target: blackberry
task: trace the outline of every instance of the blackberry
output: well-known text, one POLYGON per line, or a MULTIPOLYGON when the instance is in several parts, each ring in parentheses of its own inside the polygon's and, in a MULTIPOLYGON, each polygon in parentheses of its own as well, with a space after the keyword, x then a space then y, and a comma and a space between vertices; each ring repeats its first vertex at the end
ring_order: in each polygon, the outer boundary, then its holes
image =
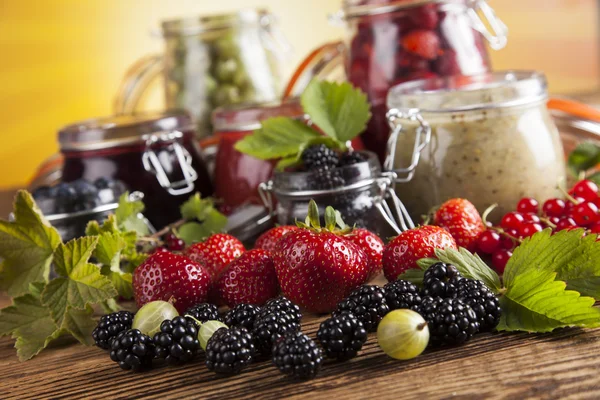
POLYGON ((103 189, 111 188, 114 184, 115 181, 111 178, 107 177, 100 177, 94 181, 94 186, 98 189, 102 190, 103 189))
POLYGON ((235 327, 227 329, 223 328, 216 331, 208 341, 206 349, 206 365, 208 369, 217 373, 226 374, 236 374, 249 365, 253 360, 255 350, 251 335, 246 328, 240 327, 235 327))
POLYGON ((203 323, 210 320, 221 320, 218 310, 218 308, 216 305, 208 303, 201 303, 187 309, 183 315, 185 316, 188 315, 199 321, 203 323))
POLYGON ((163 321, 160 326, 160 332, 155 334, 153 340, 156 347, 156 357, 164 360, 169 364, 185 363, 193 359, 200 348, 200 344, 198 338, 198 329, 195 323, 183 317, 179 316, 169 320, 163 321))
POLYGON ((281 311, 273 311, 265 315, 260 315, 255 321, 253 326, 252 333, 257 350, 264 354, 268 354, 271 350, 272 344, 285 334, 289 332, 296 332, 300 330, 300 325, 292 314, 281 311))
POLYGON ((374 285, 363 285, 356 289, 345 299, 338 303, 337 307, 333 314, 334 316, 346 311, 352 313, 356 318, 362 322, 366 330, 370 332, 375 331, 382 318, 390 311, 385 298, 385 292, 384 288, 374 285))
POLYGON ((238 304, 224 315, 223 322, 229 327, 244 327, 251 331, 253 325, 261 310, 261 307, 255 305, 249 304, 238 304))
POLYGON ((117 312, 102 316, 98 324, 92 332, 92 336, 97 346, 103 349, 109 349, 114 338, 121 332, 131 328, 134 315, 133 313, 126 311, 117 312))
POLYGON ((460 299, 440 298, 436 298, 431 301, 424 301, 422 307, 422 315, 428 324, 430 335, 430 345, 437 346, 447 344, 460 344, 465 342, 471 338, 479 329, 479 324, 477 316, 471 307, 460 299))
POLYGON ((295 304, 284 296, 281 296, 276 298, 268 300, 262 307, 259 313, 261 317, 273 312, 282 312, 289 315, 294 322, 300 323, 302 318, 302 314, 299 306, 295 304))
POLYGON ((344 312, 336 316, 327 319, 321 323, 317 335, 319 341, 327 356, 331 358, 336 358, 340 361, 346 360, 354 358, 367 340, 367 332, 362 323, 352 313, 344 312))
POLYGON ((302 152, 301 157, 306 169, 311 170, 332 169, 337 167, 339 163, 339 157, 337 153, 323 144, 318 145, 314 145, 307 148, 302 152))
POLYGON ((56 186, 55 205, 55 212, 60 213, 67 213, 72 211, 77 200, 78 196, 75 190, 72 186, 67 183, 62 182, 56 186))
POLYGON ((367 160, 367 157, 363 154, 359 152, 346 152, 341 155, 339 165, 340 167, 357 164, 358 163, 363 162, 367 160))
POLYGON ((316 189, 321 190, 328 190, 338 188, 344 186, 345 181, 341 174, 339 170, 333 170, 324 169, 314 172, 314 184, 316 189))
POLYGON ((283 373, 291 377, 302 379, 307 379, 314 378, 319 370, 323 360, 322 354, 316 343, 309 337, 299 332, 290 332, 281 338, 273 345, 272 352, 272 360, 274 365, 283 373))
POLYGON ((447 298, 452 298, 456 297, 457 289, 457 283, 462 277, 456 267, 452 265, 440 262, 434 264, 427 269, 424 274, 423 285, 424 286, 423 295, 427 296, 447 298))
POLYGON ((151 367, 155 352, 155 347, 152 340, 149 336, 142 334, 138 329, 132 329, 120 332, 111 343, 110 357, 113 361, 118 363, 123 370, 132 370, 137 371, 151 367))
POLYGON ((501 315, 501 309, 499 304, 499 300, 494 294, 482 281, 464 278, 460 280, 457 286, 457 296, 470 306, 477 316, 480 326, 480 331, 490 331, 498 325, 501 315))
POLYGON ((419 313, 422 299, 419 294, 419 288, 410 282, 403 280, 398 280, 396 281, 387 283, 384 287, 385 291, 385 297, 390 311, 398 309, 410 309, 419 313))
POLYGON ((91 183, 83 179, 80 179, 70 183, 71 187, 75 190, 77 198, 74 202, 73 207, 73 211, 82 211, 92 209, 98 205, 97 197, 98 195, 98 189, 91 183))

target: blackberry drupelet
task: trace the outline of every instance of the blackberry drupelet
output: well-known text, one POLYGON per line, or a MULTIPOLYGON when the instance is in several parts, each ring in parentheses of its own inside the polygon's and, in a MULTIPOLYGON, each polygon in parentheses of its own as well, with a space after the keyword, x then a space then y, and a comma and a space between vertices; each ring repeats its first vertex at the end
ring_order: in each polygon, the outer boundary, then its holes
POLYGON ((351 292, 347 298, 339 302, 336 309, 333 314, 334 316, 346 311, 351 313, 362 322, 366 330, 370 332, 375 331, 382 318, 390 311, 385 298, 385 292, 384 288, 374 285, 363 285, 351 292))
POLYGON ((352 314, 348 312, 342 312, 341 314, 327 319, 321 323, 317 333, 317 337, 327 357, 336 358, 340 361, 346 360, 354 358, 367 340, 367 332, 362 323, 352 314))
POLYGON ((249 365, 253 360, 255 350, 251 335, 246 328, 240 327, 235 327, 227 329, 223 328, 216 331, 207 343, 206 352, 206 365, 208 369, 217 373, 226 374, 236 374, 249 365))
POLYGON ((430 335, 430 345, 437 346, 445 344, 462 344, 471 338, 479 329, 479 324, 477 316, 471 307, 460 299, 440 298, 436 298, 431 301, 424 301, 422 307, 422 315, 428 324, 430 335))
POLYGON ((92 209, 98 205, 98 189, 91 183, 83 179, 80 179, 70 183, 72 187, 75 191, 77 195, 76 199, 73 205, 73 211, 80 211, 92 209))
POLYGON ((427 296, 447 298, 452 298, 456 297, 457 289, 456 285, 462 277, 456 267, 452 265, 440 262, 432 265, 425 271, 423 282, 423 295, 427 296))
POLYGON ((301 157, 305 167, 309 170, 332 169, 337 167, 339 163, 339 157, 337 153, 323 144, 318 145, 314 145, 307 148, 302 152, 301 157))
POLYGON ((155 355, 155 347, 152 340, 149 336, 142 334, 138 329, 131 329, 129 330, 120 332, 111 343, 110 357, 113 361, 118 363, 123 370, 130 370, 139 371, 152 366, 152 361, 155 355))
POLYGON ((191 316, 202 323, 211 320, 221 320, 218 310, 218 308, 216 305, 208 303, 201 303, 187 309, 183 315, 187 315, 191 316))
POLYGON ((226 313, 222 321, 229 327, 244 327, 249 330, 251 330, 256 319, 261 311, 261 307, 255 305, 242 303, 237 305, 226 313))
POLYGON ((92 332, 92 336, 97 346, 103 349, 109 349, 114 338, 121 332, 131 328, 134 314, 128 311, 119 311, 101 317, 99 322, 92 332))
POLYGON ((169 364, 185 363, 193 359, 200 348, 200 344, 198 338, 198 329, 195 322, 189 320, 184 317, 179 316, 170 320, 166 320, 161 323, 160 332, 155 334, 153 340, 156 347, 156 357, 164 360, 169 364))
POLYGON ((339 188, 344 186, 345 182, 340 171, 335 169, 323 169, 315 172, 314 176, 314 180, 315 188, 321 190, 329 190, 339 188))
POLYGON ((296 332, 300 330, 300 325, 291 313, 286 313, 283 311, 273 311, 267 314, 261 314, 255 321, 251 332, 254 338, 254 342, 258 351, 264 354, 268 354, 271 350, 273 343, 279 339, 280 337, 289 332, 296 332))
POLYGON ((341 155, 340 158, 339 166, 341 167, 356 164, 367 160, 367 157, 363 154, 359 152, 353 151, 355 152, 346 152, 341 155))
POLYGON ((277 340, 273 346, 272 351, 272 360, 274 365, 283 373, 291 377, 302 379, 307 379, 314 378, 320 369, 323 359, 321 351, 313 340, 300 332, 291 332, 277 340))
POLYGON ((410 309, 414 311, 419 312, 422 299, 419 294, 419 288, 412 283, 404 280, 398 280, 396 281, 387 283, 384 287, 386 301, 390 310, 390 311, 398 309, 410 309))
POLYGON ((302 318, 302 314, 300 310, 300 307, 285 297, 281 296, 276 298, 268 300, 262 307, 259 314, 261 317, 273 312, 282 312, 285 314, 289 314, 292 320, 300 324, 302 318))
POLYGON ((501 315, 501 309, 499 304, 499 300, 494 294, 482 281, 464 278, 460 280, 457 286, 457 296, 470 306, 477 316, 480 326, 480 331, 491 331, 498 325, 501 315))

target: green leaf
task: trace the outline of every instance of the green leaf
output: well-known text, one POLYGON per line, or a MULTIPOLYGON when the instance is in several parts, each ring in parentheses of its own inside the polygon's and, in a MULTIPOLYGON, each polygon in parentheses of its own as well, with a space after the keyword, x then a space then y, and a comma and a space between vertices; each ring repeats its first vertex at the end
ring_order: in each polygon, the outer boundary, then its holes
POLYGON ((576 149, 571 152, 568 159, 568 165, 569 169, 575 176, 579 176, 580 173, 588 170, 600 163, 600 146, 590 142, 586 142, 578 145, 576 149))
POLYGON ((539 270, 534 268, 518 274, 513 279, 505 294, 501 298, 502 318, 496 330, 506 331, 549 332, 562 327, 595 327, 600 326, 600 309, 594 308, 594 299, 590 297, 582 297, 578 292, 567 290, 564 282, 555 280, 556 276, 555 272, 539 270))
POLYGON ((92 316, 93 316, 93 310, 89 305, 83 310, 79 310, 68 307, 66 311, 64 320, 61 328, 65 331, 67 331, 81 343, 85 345, 93 345, 94 341, 92 337, 92 332, 97 323, 92 316))
POLYGON ((25 293, 29 290, 29 284, 36 282, 47 282, 51 263, 54 250, 61 241, 59 234, 45 219, 30 194, 26 191, 20 190, 16 196, 14 206, 15 222, 0 221, 0 257, 3 261, 0 270, 0 288, 7 291, 13 297, 25 293))
POLYGON ((405 280, 410 282, 420 287, 423 287, 424 270, 420 269, 408 269, 397 277, 398 280, 405 280))
POLYGON ((586 175, 586 179, 591 181, 597 184, 598 185, 600 185, 600 172, 596 172, 592 174, 587 176, 586 175))
POLYGON ((434 264, 440 262, 440 260, 436 258, 424 258, 417 261, 417 264, 423 271, 427 269, 434 264))
POLYGON ((489 267, 481 259, 478 255, 474 255, 464 248, 460 248, 458 251, 453 249, 436 249, 435 252, 437 258, 442 262, 454 265, 464 277, 483 281, 484 284, 497 294, 502 287, 498 274, 489 267))
POLYGON ((321 227, 320 220, 319 211, 318 207, 316 203, 312 198, 309 202, 308 208, 308 212, 306 224, 313 227, 314 228, 319 228, 321 227))
POLYGON ((336 227, 336 212, 334 208, 330 206, 327 206, 325 210, 324 220, 326 229, 330 231, 333 231, 336 227))
POLYGON ((369 103, 365 94, 348 83, 341 83, 313 80, 305 90, 301 97, 301 102, 304 110, 310 117, 313 123, 317 125, 327 136, 334 138, 341 142, 351 140, 364 130, 371 115, 369 103))
POLYGON ((214 201, 212 198, 208 198, 202 199, 199 193, 195 193, 185 202, 184 202, 180 208, 180 211, 183 218, 187 220, 191 220, 196 219, 201 221, 205 219, 209 211, 214 208, 214 201))
POLYGON ((119 233, 102 233, 99 237, 99 241, 93 253, 97 260, 102 264, 101 269, 102 274, 110 279, 120 296, 124 298, 129 299, 133 297, 132 277, 131 273, 124 273, 121 269, 121 253, 127 247, 127 243, 124 237, 119 233))
POLYGON ((129 193, 127 192, 120 197, 117 209, 115 211, 115 217, 118 222, 118 228, 123 231, 134 231, 143 236, 149 234, 149 229, 143 219, 139 218, 139 214, 143 212, 145 208, 144 204, 141 200, 131 201, 129 199, 129 193))
POLYGON ((83 237, 58 246, 55 252, 54 260, 56 272, 59 276, 50 282, 42 293, 42 303, 50 309, 51 316, 58 326, 62 326, 68 307, 84 311, 88 305, 98 303, 116 296, 117 292, 110 280, 102 275, 98 266, 87 262, 99 241, 99 237, 83 237))

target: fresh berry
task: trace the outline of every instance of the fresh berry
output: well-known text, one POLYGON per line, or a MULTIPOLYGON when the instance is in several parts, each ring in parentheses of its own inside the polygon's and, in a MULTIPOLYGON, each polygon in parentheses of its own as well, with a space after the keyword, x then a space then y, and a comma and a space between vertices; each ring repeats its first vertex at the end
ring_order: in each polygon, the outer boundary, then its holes
POLYGON ((522 214, 523 218, 523 222, 524 224, 533 223, 541 223, 541 219, 540 218, 537 214, 531 213, 524 213, 522 214))
POLYGON ((289 332, 296 332, 300 330, 300 324, 296 322, 291 314, 287 314, 281 311, 275 311, 264 315, 260 315, 255 321, 251 332, 256 344, 257 350, 264 354, 268 354, 271 350, 273 343, 283 336, 285 334, 289 332))
POLYGON ((434 218, 434 224, 448 230, 456 242, 458 246, 467 248, 473 252, 476 248, 477 240, 481 233, 485 230, 485 226, 479 213, 473 204, 467 200, 458 198, 451 199, 442 204, 436 212, 434 218))
POLYGON ((170 233, 165 234, 163 238, 163 239, 169 251, 183 251, 185 248, 185 243, 182 239, 177 236, 172 232, 168 232, 170 233))
POLYGON ((242 327, 246 328, 250 331, 261 310, 261 307, 251 304, 238 304, 226 313, 222 321, 229 327, 242 327))
POLYGON ((394 281, 403 273, 409 269, 418 268, 417 261, 421 259, 435 256, 435 249, 457 249, 456 243, 450 233, 441 227, 433 226, 424 226, 403 232, 395 238, 384 248, 383 259, 383 268, 385 277, 390 281, 394 281))
POLYGON ((432 300, 424 302, 422 308, 422 314, 428 325, 430 336, 430 345, 435 346, 446 344, 454 345, 461 344, 469 340, 472 336, 478 332, 480 327, 477 316, 471 307, 462 300, 457 298, 436 298, 432 300))
POLYGON ((81 211, 88 210, 92 209, 97 206, 99 202, 97 198, 98 194, 98 189, 91 183, 83 179, 79 179, 75 181, 70 183, 71 187, 75 190, 76 195, 76 199, 73 205, 73 211, 81 211))
POLYGON ((337 188, 344 186, 345 181, 340 170, 336 169, 321 169, 316 171, 315 171, 313 179, 314 179, 314 185, 315 189, 322 190, 329 190, 337 188))
POLYGON ((554 198, 548 200, 544 203, 542 208, 544 213, 549 217, 561 217, 565 214, 566 210, 566 203, 561 199, 554 198))
POLYGON ((512 251, 505 249, 500 249, 492 254, 492 263, 494 267, 499 274, 503 274, 503 273, 508 262, 512 256, 512 251))
POLYGON ((578 226, 589 226, 594 224, 598 221, 600 217, 598 213, 598 207, 594 203, 590 202, 585 202, 580 204, 576 205, 571 214, 573 219, 578 226))
POLYGON ((291 377, 302 379, 307 379, 314 378, 319 371, 323 360, 321 351, 313 340, 300 332, 291 332, 276 341, 272 349, 272 360, 274 365, 283 373, 291 377))
POLYGON ((369 275, 366 281, 369 281, 381 273, 383 267, 382 262, 384 243, 380 237, 366 229, 358 228, 351 230, 353 231, 344 237, 359 246, 365 253, 367 255, 369 267, 369 275))
POLYGON ((270 300, 266 302, 260 311, 258 316, 262 317, 267 315, 271 313, 282 313, 288 315, 293 322, 300 323, 302 318, 302 314, 299 306, 283 296, 281 296, 270 300))
POLYGON ((278 226, 269 230, 261 235, 256 241, 254 247, 257 249, 262 249, 273 252, 276 248, 277 243, 282 237, 288 233, 300 229, 296 226, 288 225, 278 226))
POLYGON ((527 198, 523 198, 518 202, 516 211, 517 211, 524 214, 527 213, 537 214, 539 210, 539 204, 537 200, 533 198, 529 198, 525 197, 527 198))
POLYGON ((448 298, 456 297, 457 289, 457 283, 463 278, 457 269, 454 265, 452 265, 439 262, 432 265, 425 271, 423 281, 423 294, 426 296, 448 298))
POLYGON ((347 360, 355 357, 367 340, 367 331, 361 321, 351 313, 347 312, 343 312, 322 322, 317 333, 317 337, 327 357, 332 358, 336 358, 340 361, 347 360))
POLYGON ((501 310, 498 299, 494 294, 482 281, 466 278, 459 281, 457 287, 457 297, 465 301, 473 310, 477 316, 480 326, 480 331, 490 331, 498 325, 501 315, 501 310))
POLYGON ((180 313, 195 304, 201 303, 207 300, 210 284, 210 277, 203 266, 183 256, 173 254, 169 252, 156 252, 149 257, 139 266, 135 270, 133 276, 133 283, 134 295, 138 308, 151 301, 158 300, 168 301, 174 297, 175 306, 180 313))
POLYGON ((208 341, 206 349, 206 366, 210 370, 220 374, 235 374, 239 373, 251 363, 255 355, 255 350, 252 337, 246 328, 240 327, 233 327, 228 329, 222 328, 216 331, 208 341))
POLYGON ((188 315, 192 317, 196 320, 202 323, 206 322, 210 320, 220 320, 218 309, 216 305, 208 303, 201 303, 193 306, 187 309, 182 315, 188 315))
POLYGON ((352 152, 346 152, 341 155, 339 165, 340 167, 352 165, 362 162, 366 161, 368 159, 367 158, 364 154, 359 152, 354 151, 352 152))
POLYGON ((126 311, 119 311, 101 317, 99 322, 96 327, 92 332, 92 336, 97 346, 103 349, 109 349, 114 338, 121 332, 131 328, 134 315, 130 312, 126 311))
POLYGON ((338 303, 337 307, 333 314, 334 316, 346 312, 350 312, 363 323, 366 330, 371 332, 376 330, 377 326, 381 320, 390 310, 387 304, 385 294, 385 289, 375 285, 364 285, 355 290, 345 299, 338 303))
POLYGON ((496 232, 491 230, 487 230, 482 233, 478 239, 478 245, 477 243, 478 248, 482 253, 487 254, 491 254, 500 248, 502 239, 500 235, 496 232))
POLYGON ((323 144, 307 147, 302 153, 301 157, 306 169, 310 170, 331 169, 336 168, 339 164, 339 157, 337 153, 323 144))
POLYGON ((152 367, 152 361, 155 355, 155 346, 152 340, 149 336, 142 334, 139 330, 133 329, 120 332, 114 339, 111 344, 110 358, 115 362, 124 370, 131 370, 138 371, 152 367))
POLYGON ((566 230, 570 230, 578 227, 577 223, 576 222, 573 218, 567 217, 562 217, 556 225, 556 229, 557 231, 566 230))
POLYGON ((593 182, 589 180, 582 180, 577 182, 572 189, 572 195, 576 197, 580 197, 588 201, 594 201, 598 196, 599 187, 593 182))
POLYGON ((402 280, 396 280, 398 281, 389 282, 384 286, 386 302, 391 312, 392 311, 398 309, 410 309, 418 312, 422 300, 420 296, 420 290, 416 285, 408 281, 402 280))
POLYGON ((522 214, 517 212, 510 212, 503 216, 500 225, 504 230, 513 229, 519 231, 524 221, 524 218, 522 214))
POLYGON ((156 347, 156 358, 163 359, 169 364, 175 364, 188 362, 192 360, 200 348, 200 344, 198 338, 198 328, 195 322, 189 320, 182 316, 178 316, 171 320, 166 320, 161 323, 160 331, 154 335, 153 340, 156 347))
POLYGON ((403 47, 408 51, 429 60, 433 60, 438 57, 440 48, 440 40, 438 36, 434 31, 422 29, 418 29, 409 33, 403 37, 402 42, 403 47))
POLYGON ((214 280, 224 268, 232 261, 241 255, 245 250, 244 245, 236 238, 228 234, 212 234, 208 239, 203 242, 197 243, 189 247, 185 251, 185 255, 192 260, 202 264, 214 280))
POLYGON ((519 233, 520 233, 520 237, 524 238, 533 236, 535 233, 540 232, 543 230, 543 226, 539 223, 527 223, 523 225, 522 226, 519 233))
POLYGON ((110 188, 113 186, 115 181, 111 178, 107 177, 100 177, 94 181, 94 186, 99 189, 105 189, 110 188))
POLYGON ((275 297, 279 294, 279 286, 270 251, 259 249, 253 249, 244 253, 222 270, 214 285, 217 297, 230 307, 243 303, 249 303, 258 305, 262 305, 268 300, 275 297))

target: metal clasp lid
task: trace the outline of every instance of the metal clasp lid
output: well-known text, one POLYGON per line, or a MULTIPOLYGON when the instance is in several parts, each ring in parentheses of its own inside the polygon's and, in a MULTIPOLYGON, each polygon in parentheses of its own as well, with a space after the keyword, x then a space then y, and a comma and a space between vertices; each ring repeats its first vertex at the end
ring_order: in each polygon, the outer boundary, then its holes
POLYGON ((192 166, 192 159, 189 153, 178 141, 183 137, 183 133, 179 131, 172 131, 170 132, 157 133, 145 136, 146 146, 142 158, 143 165, 146 171, 153 173, 156 177, 161 187, 167 189, 168 193, 175 196, 189 193, 193 191, 198 177, 197 173, 192 166), (175 155, 182 172, 184 179, 179 181, 173 182, 170 181, 159 159, 152 146, 159 143, 167 143, 172 142, 170 146, 175 155))
POLYGON ((487 4, 486 0, 470 0, 467 11, 472 23, 472 27, 483 35, 488 42, 491 48, 495 50, 500 50, 506 46, 508 39, 508 28, 496 15, 492 7, 487 4), (489 25, 490 29, 487 28, 486 23, 489 25))

